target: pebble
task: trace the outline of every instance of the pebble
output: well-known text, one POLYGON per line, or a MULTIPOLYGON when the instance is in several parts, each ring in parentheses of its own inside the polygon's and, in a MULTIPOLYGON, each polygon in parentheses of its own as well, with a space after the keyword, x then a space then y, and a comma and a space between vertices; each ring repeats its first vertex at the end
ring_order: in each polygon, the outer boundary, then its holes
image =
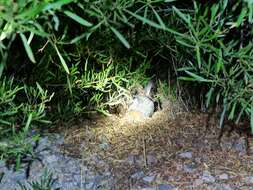
POLYGON ((211 186, 208 187, 208 189, 213 190, 233 190, 235 189, 230 186, 231 185, 226 184, 217 184, 215 187, 211 186))
POLYGON ((147 176, 143 177, 143 181, 148 182, 146 183, 151 183, 153 181, 155 181, 153 180, 157 177, 154 175, 149 175, 151 176, 147 176))
POLYGON ((194 179, 193 186, 196 187, 203 184, 204 183, 202 179, 196 179, 195 181, 194 179))
POLYGON ((131 175, 131 178, 138 180, 144 177, 145 175, 143 171, 139 171, 131 175))
POLYGON ((158 163, 158 161, 156 157, 156 156, 150 154, 148 155, 147 156, 147 161, 148 165, 153 165, 158 163))
POLYGON ((197 169, 197 164, 195 163, 189 163, 191 164, 187 164, 183 166, 183 170, 188 173, 192 173, 196 171, 197 169))
POLYGON ((182 158, 184 158, 191 159, 193 155, 194 154, 190 151, 186 151, 188 152, 183 152, 178 155, 182 158))
POLYGON ((215 177, 212 176, 209 171, 204 171, 202 176, 202 180, 205 182, 210 183, 214 183, 215 181, 215 177))
POLYGON ((36 149, 36 152, 40 152, 46 150, 48 146, 49 142, 48 137, 43 137, 45 138, 42 138, 39 140, 38 145, 36 149))
POLYGON ((229 179, 229 175, 225 173, 221 173, 223 174, 219 175, 219 179, 222 180, 228 180, 229 179))
POLYGON ((245 183, 249 184, 253 184, 253 176, 246 176, 248 177, 244 177, 243 180, 245 183))
POLYGON ((141 190, 157 190, 157 188, 151 187, 146 187, 144 188, 139 189, 141 190))
POLYGON ((174 187, 172 185, 168 184, 159 184, 158 186, 158 190, 172 190, 174 187))
POLYGON ((237 139, 233 145, 233 148, 238 152, 244 155, 245 154, 247 154, 247 141, 244 137, 240 137, 242 138, 237 139))

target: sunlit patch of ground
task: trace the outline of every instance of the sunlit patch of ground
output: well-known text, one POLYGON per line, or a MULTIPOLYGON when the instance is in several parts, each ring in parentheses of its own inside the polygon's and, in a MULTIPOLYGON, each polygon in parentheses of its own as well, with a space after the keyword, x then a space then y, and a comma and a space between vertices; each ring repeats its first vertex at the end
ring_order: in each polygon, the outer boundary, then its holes
MULTIPOLYGON (((223 148, 219 142, 220 131, 217 127, 217 121, 212 119, 207 126, 207 115, 199 113, 188 113, 172 114, 170 110, 163 110, 155 113, 152 118, 144 119, 136 117, 135 115, 127 114, 121 117, 114 115, 110 117, 93 120, 85 120, 79 124, 70 128, 65 131, 66 139, 64 150, 67 154, 83 158, 91 157, 95 155, 106 162, 115 176, 119 189, 128 189, 129 187, 143 185, 138 182, 133 182, 130 177, 136 171, 142 170, 147 174, 151 173, 156 175, 156 179, 154 183, 170 183, 181 189, 189 189, 195 185, 199 189, 206 189, 208 184, 195 184, 204 171, 209 171, 214 175, 218 175, 224 171, 232 176, 225 182, 235 184, 240 186, 242 175, 247 174, 253 175, 253 171, 252 167, 253 162, 252 155, 241 155, 232 149, 227 148, 223 148), (194 155, 189 159, 185 159, 178 156, 181 152, 190 151, 194 155), (190 172, 186 172, 183 168, 186 166, 193 166, 194 169, 190 172)), ((104 165, 90 162, 91 166, 103 173, 104 165)), ((231 133, 238 138, 244 138, 236 135, 231 133)))

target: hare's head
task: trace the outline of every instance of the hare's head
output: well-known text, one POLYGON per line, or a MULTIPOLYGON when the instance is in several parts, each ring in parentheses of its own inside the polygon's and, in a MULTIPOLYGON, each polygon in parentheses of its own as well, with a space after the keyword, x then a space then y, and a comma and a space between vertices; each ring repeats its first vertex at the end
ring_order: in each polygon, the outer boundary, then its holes
POLYGON ((155 87, 155 84, 153 80, 150 80, 144 89, 145 93, 145 96, 150 97, 151 96, 153 91, 154 91, 155 87))

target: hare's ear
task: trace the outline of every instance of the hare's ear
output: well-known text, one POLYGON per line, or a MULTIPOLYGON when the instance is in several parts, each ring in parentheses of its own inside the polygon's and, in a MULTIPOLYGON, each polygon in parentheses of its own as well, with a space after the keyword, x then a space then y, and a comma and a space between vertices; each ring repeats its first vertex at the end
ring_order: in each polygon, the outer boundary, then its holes
POLYGON ((145 90, 145 96, 150 96, 151 94, 151 90, 153 90, 155 85, 153 80, 150 80, 146 86, 144 90, 145 90))

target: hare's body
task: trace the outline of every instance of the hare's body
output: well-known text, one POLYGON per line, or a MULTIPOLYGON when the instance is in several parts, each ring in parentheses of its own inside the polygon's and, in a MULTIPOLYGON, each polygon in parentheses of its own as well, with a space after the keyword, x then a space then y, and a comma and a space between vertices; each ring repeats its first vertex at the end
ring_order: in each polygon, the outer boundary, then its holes
POLYGON ((128 111, 131 112, 136 112, 140 113, 143 117, 151 117, 153 115, 154 111, 154 102, 151 100, 150 95, 151 90, 154 84, 151 82, 149 82, 145 89, 145 95, 136 95, 133 100, 130 106, 129 107, 128 111))

